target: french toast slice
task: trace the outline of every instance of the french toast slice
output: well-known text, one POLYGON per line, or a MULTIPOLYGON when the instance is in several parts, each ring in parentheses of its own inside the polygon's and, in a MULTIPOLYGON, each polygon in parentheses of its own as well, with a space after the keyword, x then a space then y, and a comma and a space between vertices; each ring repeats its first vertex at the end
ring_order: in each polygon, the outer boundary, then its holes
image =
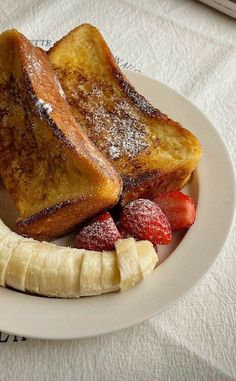
POLYGON ((95 214, 116 204, 122 190, 122 180, 113 167, 100 153, 77 123, 71 112, 70 108, 63 95, 62 91, 46 53, 35 47, 21 34, 15 30, 5 31, 0 36, 0 174, 5 185, 15 203, 20 215, 16 223, 17 229, 21 234, 39 239, 49 239, 63 235, 72 230, 83 220, 95 214))
POLYGON ((119 68, 109 48, 98 30, 89 24, 83 24, 73 30, 54 45, 48 53, 49 58, 58 77, 72 111, 79 124, 83 127, 89 137, 98 148, 113 164, 123 179, 124 187, 121 200, 122 204, 141 197, 149 197, 159 192, 180 189, 187 183, 201 156, 202 152, 199 141, 193 134, 152 106, 143 96, 139 95, 119 68))

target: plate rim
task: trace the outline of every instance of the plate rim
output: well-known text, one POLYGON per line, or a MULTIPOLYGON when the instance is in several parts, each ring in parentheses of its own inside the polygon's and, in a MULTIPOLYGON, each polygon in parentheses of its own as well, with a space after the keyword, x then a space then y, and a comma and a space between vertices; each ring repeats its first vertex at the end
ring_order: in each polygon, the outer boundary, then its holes
MULTIPOLYGON (((232 202, 232 208, 231 213, 228 209, 228 215, 225 228, 224 238, 221 239, 221 245, 218 245, 217 252, 204 267, 195 281, 183 292, 161 308, 146 312, 146 314, 143 310, 141 315, 137 317, 129 319, 125 323, 110 327, 88 332, 84 334, 79 331, 69 334, 63 334, 63 330, 57 333, 57 335, 48 333, 47 334, 40 332, 40 328, 35 332, 27 333, 27 327, 14 330, 14 321, 17 326, 17 321, 13 319, 12 329, 3 324, 2 323, 2 313, 0 317, 0 328, 3 332, 19 336, 24 336, 31 338, 57 340, 76 339, 96 336, 105 334, 127 328, 140 323, 158 314, 176 303, 188 294, 198 284, 211 268, 221 251, 226 242, 232 228, 235 213, 236 193, 236 183, 233 163, 225 142, 218 131, 201 110, 184 96, 172 88, 163 83, 158 80, 144 74, 128 70, 124 70, 130 82, 141 81, 145 80, 152 83, 155 89, 155 85, 168 93, 181 102, 185 103, 197 113, 206 123, 207 127, 207 131, 210 131, 223 148, 223 155, 224 159, 227 164, 230 175, 228 178, 231 183, 231 189, 227 192, 231 192, 232 202)), ((142 283, 150 283, 149 278, 144 282, 143 282, 134 289, 130 290, 123 295, 118 293, 123 297, 127 294, 131 295, 142 290, 142 283)), ((186 236, 181 243, 176 249, 176 251, 181 251, 181 247, 185 241, 191 239, 193 230, 190 229, 186 236)), ((168 266, 169 260, 168 258, 162 265, 164 267, 168 266)), ((108 300, 116 296, 111 294, 105 296, 108 300)), ((0 289, 0 295, 5 292, 10 290, 0 289)), ((16 293, 13 290, 14 294, 26 296, 25 294, 16 293)), ((46 298, 37 297, 37 300, 46 298)), ((68 304, 68 298, 67 301, 64 305, 68 304)), ((199 200, 201 204, 201 195, 199 200)), ((27 298, 32 296, 27 295, 27 298)), ((50 301, 50 299, 45 300, 50 301)))

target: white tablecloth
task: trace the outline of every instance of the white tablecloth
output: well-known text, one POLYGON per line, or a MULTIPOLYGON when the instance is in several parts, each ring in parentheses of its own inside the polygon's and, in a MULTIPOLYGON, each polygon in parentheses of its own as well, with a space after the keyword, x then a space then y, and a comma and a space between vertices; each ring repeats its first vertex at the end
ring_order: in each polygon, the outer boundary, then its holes
MULTIPOLYGON (((204 111, 217 128, 227 145, 235 164, 236 161, 236 21, 197 2, 189 0, 86 0, 52 1, 46 0, 24 1, 6 0, 0 2, 0 13, 1 31, 15 26, 33 40, 38 40, 38 45, 48 46, 74 27, 84 22, 89 22, 95 25, 101 30, 115 55, 119 57, 120 64, 131 69, 137 69, 169 85, 186 96, 204 111)), ((17 338, 1 333, 0 340, 0 381, 38 380, 42 381, 75 380, 136 380, 140 381, 159 380, 220 380, 236 380, 236 225, 232 231, 224 248, 211 270, 194 290, 178 303, 156 317, 135 327, 101 337, 65 342, 54 342, 17 338)))

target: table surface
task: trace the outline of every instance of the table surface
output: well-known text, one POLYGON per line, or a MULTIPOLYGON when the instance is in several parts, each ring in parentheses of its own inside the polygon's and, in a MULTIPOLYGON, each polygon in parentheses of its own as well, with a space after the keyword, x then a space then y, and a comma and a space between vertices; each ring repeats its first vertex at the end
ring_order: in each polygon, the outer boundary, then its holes
MULTIPOLYGON (((190 99, 206 114, 216 127, 225 141, 235 165, 236 161, 236 21, 196 1, 186 0, 74 0, 66 1, 28 0, 20 2, 6 0, 0 4, 1 31, 14 27, 22 32, 37 45, 47 48, 74 27, 85 22, 90 22, 100 29, 122 67, 140 71, 167 84, 190 99)), ((223 250, 209 272, 195 289, 179 302, 154 318, 131 328, 107 335, 88 339, 67 341, 42 341, 10 336, 2 332, 0 336, 0 381, 36 380, 105 380, 192 380, 236 380, 236 223, 233 228, 223 250)))

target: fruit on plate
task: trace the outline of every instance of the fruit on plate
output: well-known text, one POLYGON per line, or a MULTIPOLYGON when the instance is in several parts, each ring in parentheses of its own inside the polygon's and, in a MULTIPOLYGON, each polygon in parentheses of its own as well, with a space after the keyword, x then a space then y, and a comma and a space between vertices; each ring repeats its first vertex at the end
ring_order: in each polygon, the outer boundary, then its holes
POLYGON ((119 290, 120 278, 120 274, 118 266, 117 259, 116 251, 115 250, 113 251, 103 251, 102 254, 102 293, 114 292, 119 290))
MULTIPOLYGON (((39 280, 39 294, 65 298, 76 298, 80 296, 80 286, 79 282, 84 250, 79 250, 60 247, 59 248, 55 245, 52 246, 47 243, 42 243, 43 246, 40 249, 43 253, 44 258, 43 267, 41 268, 39 280)), ((39 267, 41 263, 40 254, 34 261, 34 266, 39 260, 39 267)), ((31 273, 34 277, 34 272, 31 273)))
POLYGON ((116 291, 120 290, 123 291, 135 285, 152 272, 158 260, 155 250, 150 242, 141 242, 136 243, 134 239, 130 238, 125 240, 121 239, 115 242, 116 250, 112 251, 89 251, 82 249, 59 247, 51 243, 45 242, 40 242, 19 236, 6 227, 0 219, 0 285, 35 294, 53 297, 66 298, 78 298, 82 296, 98 295, 104 293, 116 291))
POLYGON ((167 244, 171 241, 172 237, 171 227, 167 218, 158 205, 151 201, 146 199, 138 199, 127 204, 124 208, 121 215, 120 225, 122 230, 130 234, 134 237, 141 240, 148 240, 154 244, 167 244))
POLYGON ((96 217, 90 222, 83 227, 76 237, 75 244, 76 248, 81 248, 89 250, 96 250, 100 251, 105 250, 110 250, 114 249, 114 243, 121 238, 121 236, 109 212, 106 212, 96 217))
MULTIPOLYGON (((44 269, 44 266, 45 258, 47 254, 47 243, 38 243, 38 246, 36 246, 36 241, 34 247, 33 245, 31 246, 32 256, 29 264, 27 269, 25 283, 25 288, 28 292, 38 294, 40 294, 41 282, 40 278, 42 273, 44 269)), ((56 274, 58 266, 54 269, 54 270, 56 274)))
POLYGON ((133 287, 143 279, 143 277, 140 265, 136 244, 134 238, 126 238, 128 239, 123 239, 116 242, 115 246, 117 254, 117 259, 120 272, 120 290, 124 291, 129 288, 133 287))
POLYGON ((97 251, 86 251, 83 259, 80 277, 80 296, 100 295, 102 292, 102 253, 97 251))
POLYGON ((158 258, 157 253, 152 244, 150 241, 139 241, 137 242, 136 243, 136 247, 138 255, 141 270, 143 277, 143 278, 149 275, 152 271, 151 269, 153 269, 156 265, 158 261, 158 258))
POLYGON ((5 31, 0 36, 0 161, 0 171, 1 177, 20 214, 16 225, 19 233, 42 240, 63 235, 76 227, 80 222, 117 203, 122 189, 122 180, 111 165, 96 148, 76 121, 64 97, 59 83, 46 54, 40 49, 34 46, 20 33, 15 30, 5 31))
POLYGON ((70 32, 54 45, 47 54, 58 77, 72 111, 79 124, 82 125, 89 137, 98 148, 112 163, 124 180, 124 188, 121 201, 123 205, 137 198, 149 198, 157 192, 180 189, 187 183, 201 156, 202 152, 199 141, 192 133, 151 105, 143 96, 139 94, 128 80, 117 64, 108 46, 99 31, 94 27, 88 24, 83 24, 70 32))
POLYGON ((34 246, 38 244, 35 242, 21 240, 14 248, 11 255, 10 259, 8 263, 5 275, 5 281, 7 285, 11 287, 21 291, 25 291, 25 283, 27 270, 31 260, 34 250, 34 246))
POLYGON ((2 227, 2 223, 0 229, 1 229, 0 240, 1 243, 0 248, 0 286, 5 286, 5 278, 7 267, 13 251, 15 247, 17 247, 18 243, 20 242, 22 238, 16 234, 12 232, 10 241, 9 238, 7 235, 9 233, 3 232, 2 234, 2 227))
POLYGON ((170 223, 172 231, 184 228, 188 228, 194 223, 196 215, 194 200, 189 196, 186 195, 181 192, 177 191, 172 191, 168 192, 162 193, 156 195, 152 200, 154 202, 159 206, 167 217, 170 223))

